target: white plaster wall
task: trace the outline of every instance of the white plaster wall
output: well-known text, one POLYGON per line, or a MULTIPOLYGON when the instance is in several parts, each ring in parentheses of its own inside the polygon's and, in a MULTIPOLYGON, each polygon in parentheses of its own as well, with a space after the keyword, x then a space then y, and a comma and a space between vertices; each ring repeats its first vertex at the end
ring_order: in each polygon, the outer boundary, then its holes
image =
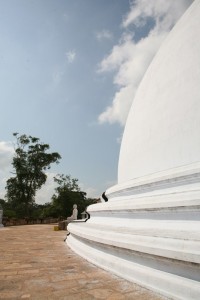
POLYGON ((149 174, 200 161, 200 42, 199 38, 200 34, 200 1, 196 1, 189 9, 183 17, 171 32, 159 50, 142 81, 129 114, 124 133, 120 154, 118 173, 118 179, 119 183, 149 174))

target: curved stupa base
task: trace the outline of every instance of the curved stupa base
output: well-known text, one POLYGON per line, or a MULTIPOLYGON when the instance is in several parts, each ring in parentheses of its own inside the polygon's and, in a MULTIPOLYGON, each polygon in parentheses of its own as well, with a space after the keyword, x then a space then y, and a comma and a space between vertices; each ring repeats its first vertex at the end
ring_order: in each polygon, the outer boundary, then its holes
POLYGON ((194 2, 170 33, 159 50, 142 80, 128 117, 122 142, 119 161, 118 176, 118 184, 105 192, 109 202, 92 205, 87 208, 91 218, 85 223, 70 223, 68 227, 70 234, 67 239, 68 245, 77 253, 89 261, 124 278, 137 283, 168 297, 181 300, 185 299, 200 300, 200 294, 200 90, 199 86, 200 80, 200 0, 194 2))
POLYGON ((174 299, 200 299, 200 189, 199 185, 200 177, 200 164, 195 164, 149 176, 113 187, 106 192, 110 202, 92 205, 88 208, 91 218, 85 223, 70 223, 68 228, 71 234, 67 237, 67 243, 75 252, 91 262, 124 278, 137 283, 174 299))

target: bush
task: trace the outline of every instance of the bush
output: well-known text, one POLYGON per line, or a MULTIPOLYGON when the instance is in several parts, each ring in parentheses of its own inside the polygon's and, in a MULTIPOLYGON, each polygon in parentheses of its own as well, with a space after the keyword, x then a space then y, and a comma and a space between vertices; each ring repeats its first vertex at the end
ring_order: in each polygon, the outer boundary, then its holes
POLYGON ((12 210, 6 210, 4 211, 3 212, 3 217, 12 218, 16 218, 17 216, 16 217, 16 212, 12 210))

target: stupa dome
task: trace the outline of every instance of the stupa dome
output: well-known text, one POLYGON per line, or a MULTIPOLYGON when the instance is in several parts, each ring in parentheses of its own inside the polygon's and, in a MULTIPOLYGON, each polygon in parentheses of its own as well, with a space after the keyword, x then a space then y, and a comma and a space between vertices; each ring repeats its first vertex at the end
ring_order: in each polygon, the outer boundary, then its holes
POLYGON ((196 1, 193 5, 193 9, 189 9, 177 24, 165 40, 146 73, 140 85, 129 114, 125 129, 121 147, 118 171, 118 179, 120 183, 143 176, 200 161, 200 137, 199 133, 200 125, 200 67, 200 46, 199 38, 200 34, 200 1, 196 1))
POLYGON ((126 279, 137 283, 173 299, 186 300, 200 300, 200 149, 200 5, 200 1, 196 0, 189 8, 171 31, 153 60, 140 85, 128 117, 121 146, 118 171, 118 184, 108 189, 106 195, 108 201, 92 205, 87 208, 90 218, 83 223, 75 221, 69 224, 67 242, 71 249, 89 261, 126 279))

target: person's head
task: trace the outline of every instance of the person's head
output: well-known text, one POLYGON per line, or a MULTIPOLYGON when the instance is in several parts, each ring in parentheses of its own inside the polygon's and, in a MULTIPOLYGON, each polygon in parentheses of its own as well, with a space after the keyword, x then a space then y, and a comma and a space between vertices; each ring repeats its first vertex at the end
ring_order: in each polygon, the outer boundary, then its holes
POLYGON ((77 209, 77 205, 75 203, 73 206, 73 209, 77 209))

